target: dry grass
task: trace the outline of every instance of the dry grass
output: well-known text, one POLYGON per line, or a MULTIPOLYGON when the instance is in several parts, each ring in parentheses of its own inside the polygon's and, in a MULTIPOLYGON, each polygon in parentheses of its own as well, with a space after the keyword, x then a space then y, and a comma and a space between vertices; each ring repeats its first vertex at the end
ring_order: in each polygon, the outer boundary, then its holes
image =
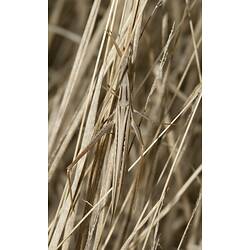
POLYGON ((156 2, 144 0, 108 1, 95 0, 88 1, 49 0, 49 152, 48 156, 49 172, 49 227, 48 231, 49 249, 201 249, 201 46, 201 0, 185 1, 173 0, 156 2))

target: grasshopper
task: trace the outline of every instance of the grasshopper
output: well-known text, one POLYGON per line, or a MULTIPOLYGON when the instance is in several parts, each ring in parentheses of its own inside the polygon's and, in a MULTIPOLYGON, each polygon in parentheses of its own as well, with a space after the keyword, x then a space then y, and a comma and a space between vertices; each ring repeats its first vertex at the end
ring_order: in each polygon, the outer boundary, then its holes
POLYGON ((141 152, 143 152, 144 146, 142 138, 140 131, 135 122, 134 117, 134 112, 133 107, 131 101, 131 94, 129 76, 130 63, 131 59, 132 49, 131 43, 129 44, 130 52, 128 56, 124 55, 117 44, 111 32, 108 32, 108 35, 110 35, 120 58, 122 58, 121 69, 122 74, 121 75, 120 86, 119 91, 118 102, 115 114, 115 122, 110 122, 105 126, 93 137, 91 141, 77 156, 74 160, 67 168, 67 175, 69 186, 69 191, 71 202, 72 203, 71 207, 73 210, 73 200, 72 183, 70 175, 73 168, 82 157, 100 140, 102 136, 109 132, 115 124, 115 143, 116 147, 115 154, 114 164, 112 182, 113 182, 111 203, 112 202, 111 210, 113 215, 118 204, 122 185, 124 177, 126 161, 127 157, 129 140, 130 130, 130 126, 132 126, 141 146, 141 152))
POLYGON ((112 194, 111 203, 111 212, 112 216, 114 215, 118 204, 122 187, 125 171, 128 150, 130 130, 131 124, 137 137, 141 145, 141 149, 143 153, 144 146, 141 134, 135 122, 133 114, 134 114, 133 108, 131 100, 131 89, 129 77, 129 71, 131 63, 132 47, 130 42, 129 47, 129 55, 123 55, 122 52, 113 37, 111 32, 108 32, 108 34, 113 39, 111 39, 114 44, 119 56, 122 58, 121 67, 120 71, 123 72, 121 76, 120 84, 118 101, 116 110, 115 121, 115 145, 116 145, 112 182, 113 182, 112 194))

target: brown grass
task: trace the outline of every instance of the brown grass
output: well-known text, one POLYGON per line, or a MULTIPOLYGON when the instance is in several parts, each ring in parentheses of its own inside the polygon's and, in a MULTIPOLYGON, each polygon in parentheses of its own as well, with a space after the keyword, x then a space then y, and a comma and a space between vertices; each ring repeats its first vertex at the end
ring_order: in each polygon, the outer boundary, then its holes
POLYGON ((49 150, 48 154, 49 208, 49 226, 48 233, 49 249, 201 249, 201 87, 202 83, 201 68, 201 0, 185 1, 149 1, 145 0, 83 1, 49 0, 49 7, 49 150), (69 171, 69 181, 67 177, 67 167, 75 160, 69 171))

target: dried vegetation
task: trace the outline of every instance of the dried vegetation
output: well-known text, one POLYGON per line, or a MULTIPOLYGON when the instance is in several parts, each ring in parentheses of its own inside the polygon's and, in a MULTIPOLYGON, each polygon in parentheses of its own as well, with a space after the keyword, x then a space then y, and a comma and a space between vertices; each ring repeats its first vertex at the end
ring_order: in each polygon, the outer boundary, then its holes
POLYGON ((49 226, 48 233, 49 249, 188 249, 192 250, 201 249, 201 78, 201 0, 177 0, 159 1, 135 0, 89 1, 49 0, 49 85, 48 104, 49 118, 48 171, 49 193, 49 226))

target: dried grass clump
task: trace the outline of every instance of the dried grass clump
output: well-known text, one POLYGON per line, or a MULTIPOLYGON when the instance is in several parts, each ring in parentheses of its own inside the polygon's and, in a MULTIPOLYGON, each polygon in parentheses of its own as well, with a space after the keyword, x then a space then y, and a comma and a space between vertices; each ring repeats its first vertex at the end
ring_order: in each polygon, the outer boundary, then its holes
POLYGON ((173 0, 156 2, 144 0, 82 1, 50 0, 49 5, 49 148, 48 160, 49 170, 48 176, 49 186, 49 228, 48 233, 49 249, 201 249, 201 45, 201 0, 185 1, 173 0))

